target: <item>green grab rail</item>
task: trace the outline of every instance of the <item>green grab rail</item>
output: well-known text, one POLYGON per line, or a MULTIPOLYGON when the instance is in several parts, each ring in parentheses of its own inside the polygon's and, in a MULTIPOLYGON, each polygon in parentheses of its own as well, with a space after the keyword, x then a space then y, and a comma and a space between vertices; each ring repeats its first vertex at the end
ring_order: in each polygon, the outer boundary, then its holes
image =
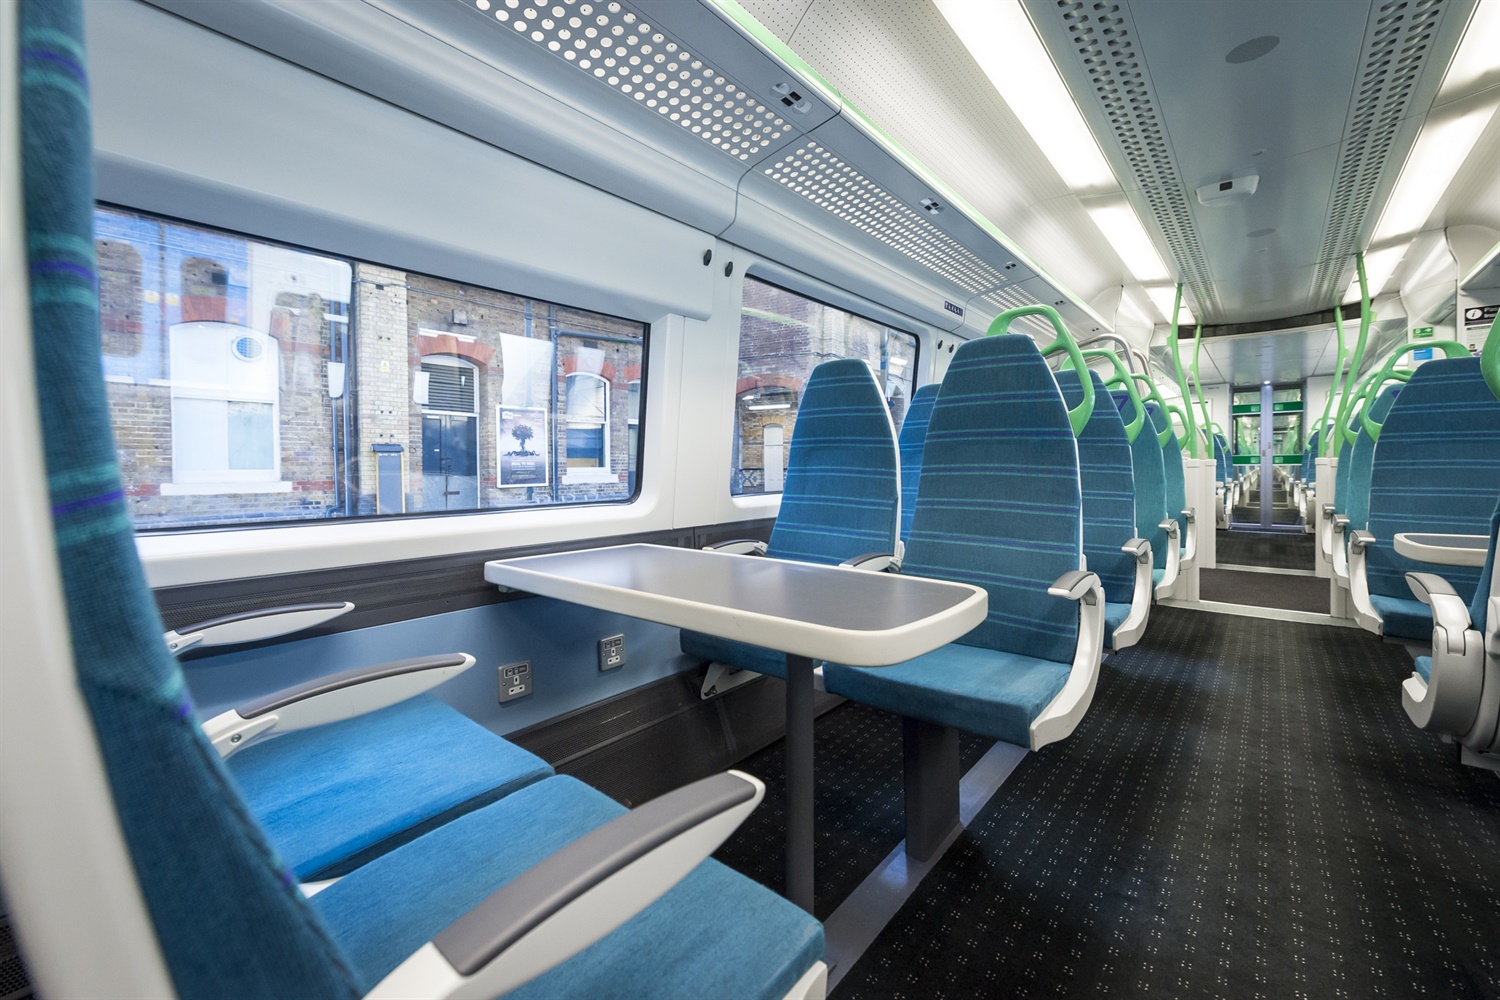
MULTIPOLYGON (((1334 428, 1335 437, 1341 448, 1344 444, 1355 445, 1364 431, 1362 422, 1368 405, 1372 402, 1371 387, 1378 379, 1381 386, 1386 380, 1381 378, 1384 369, 1378 367, 1364 375, 1354 387, 1352 403, 1349 409, 1349 418, 1344 428, 1334 428)), ((1390 375, 1391 379, 1404 381, 1410 377, 1411 371, 1399 369, 1399 373, 1390 375)))
POLYGON ((1203 324, 1200 318, 1195 328, 1195 333, 1191 368, 1190 372, 1202 414, 1203 422, 1200 431, 1205 443, 1205 452, 1203 457, 1207 459, 1215 459, 1212 436, 1212 424, 1210 412, 1202 389, 1199 364, 1203 324))
POLYGON ((1164 417, 1165 428, 1156 434, 1160 446, 1164 447, 1174 434, 1169 420, 1165 420, 1167 412, 1167 404, 1160 394, 1158 388, 1148 374, 1131 372, 1131 377, 1136 380, 1142 381, 1149 387, 1150 391, 1147 398, 1158 405, 1164 417))
POLYGON ((1320 442, 1323 457, 1327 458, 1337 454, 1332 435, 1327 433, 1326 429, 1332 420, 1336 421, 1336 415, 1331 409, 1333 401, 1339 391, 1345 375, 1345 367, 1347 360, 1343 321, 1343 307, 1340 303, 1335 309, 1335 325, 1337 337, 1337 349, 1334 376, 1325 399, 1325 407, 1318 427, 1324 432, 1320 442))
POLYGON ((1176 287, 1169 335, 1168 346, 1173 362, 1178 385, 1186 410, 1185 414, 1180 408, 1177 412, 1183 417, 1184 436, 1187 440, 1190 459, 1198 459, 1197 425, 1192 413, 1191 395, 1180 357, 1179 322, 1182 294, 1182 286, 1179 282, 1176 287))
POLYGON ((1375 402, 1387 382, 1394 381, 1407 382, 1414 372, 1406 369, 1394 369, 1388 372, 1382 369, 1367 381, 1363 400, 1358 414, 1363 430, 1372 440, 1377 440, 1384 422, 1376 423, 1370 415, 1375 402))
MULTIPOLYGON (((1004 335, 1013 320, 1030 315, 1040 315, 1046 317, 1052 324, 1058 335, 1051 344, 1039 351, 1043 359, 1063 351, 1080 372, 1086 370, 1086 363, 1072 334, 1068 331, 1056 309, 1050 306, 1038 304, 1014 308, 1000 313, 991 323, 984 336, 1004 335)), ((1078 406, 1068 410, 1070 424, 1075 437, 1080 435, 1092 415, 1095 402, 1095 395, 1092 380, 1080 378, 1084 398, 1078 406)))
MULTIPOLYGON (((1441 348, 1448 359, 1471 357, 1468 346, 1453 340, 1425 340, 1404 343, 1392 350, 1378 371, 1382 375, 1387 377, 1380 380, 1378 384, 1382 385, 1395 370, 1395 365, 1397 361, 1413 351, 1426 348, 1441 348)), ((1378 441, 1383 424, 1375 422, 1369 415, 1373 405, 1377 390, 1369 390, 1370 397, 1361 416, 1365 430, 1373 440, 1378 441)))
POLYGON ((1497 315, 1488 332, 1486 341, 1481 356, 1481 368, 1485 381, 1493 395, 1500 401, 1500 315, 1497 315))
POLYGON ((1340 427, 1347 427, 1351 416, 1350 407, 1352 403, 1350 392, 1354 378, 1361 368, 1369 332, 1373 319, 1363 252, 1356 254, 1356 267, 1361 299, 1361 311, 1359 333, 1353 357, 1349 369, 1349 377, 1344 384, 1344 391, 1340 401, 1338 423, 1340 427))
MULTIPOLYGON (((1134 407, 1135 418, 1125 426, 1128 441, 1133 444, 1146 420, 1146 410, 1128 370, 1114 352, 1103 349, 1081 349, 1080 353, 1085 359, 1094 358, 1103 358, 1112 361, 1116 374, 1104 380, 1105 386, 1123 385, 1134 407)), ((1071 358, 1063 367, 1071 367, 1071 358)))

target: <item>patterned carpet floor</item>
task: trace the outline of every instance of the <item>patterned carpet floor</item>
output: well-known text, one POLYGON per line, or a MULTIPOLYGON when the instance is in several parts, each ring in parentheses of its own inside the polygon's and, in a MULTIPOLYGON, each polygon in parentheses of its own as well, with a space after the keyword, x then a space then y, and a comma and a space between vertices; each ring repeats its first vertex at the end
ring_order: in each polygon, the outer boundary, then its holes
POLYGON ((1500 997, 1500 782, 1493 773, 1459 766, 1450 747, 1410 726, 1399 705, 1398 684, 1411 668, 1406 653, 1362 632, 1158 607, 1145 641, 1106 665, 1092 709, 1072 738, 1026 757, 840 985, 835 998, 1084 996, 1325 997, 1500 997))
POLYGON ((1201 569, 1199 600, 1323 614, 1330 614, 1329 580, 1323 578, 1238 571, 1227 569, 1201 569))
POLYGON ((1259 532, 1220 529, 1216 533, 1216 562, 1221 565, 1226 564, 1281 569, 1314 570, 1316 536, 1307 533, 1259 532))
MULTIPOLYGON (((816 721, 814 754, 815 768, 815 915, 825 920, 904 838, 901 723, 898 716, 850 702, 826 712, 816 721)), ((785 864, 784 744, 780 741, 735 765, 766 783, 766 795, 761 805, 715 854, 715 858, 777 892, 783 893, 785 864)), ((994 742, 964 733, 960 740, 961 770, 968 771, 994 742)))

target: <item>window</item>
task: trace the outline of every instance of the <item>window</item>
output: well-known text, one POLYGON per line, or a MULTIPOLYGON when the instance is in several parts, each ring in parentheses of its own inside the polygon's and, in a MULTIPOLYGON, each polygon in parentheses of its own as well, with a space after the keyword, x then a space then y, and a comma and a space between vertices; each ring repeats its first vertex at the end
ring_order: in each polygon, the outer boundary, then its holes
POLYGON ((131 515, 138 530, 459 511, 628 500, 634 495, 646 328, 643 324, 366 262, 342 259, 102 205, 96 210, 104 368, 131 515))
POLYGON ((801 391, 813 368, 824 361, 840 358, 864 359, 882 387, 895 424, 899 426, 911 395, 918 345, 916 337, 748 276, 744 283, 730 491, 735 495, 781 492, 801 391))

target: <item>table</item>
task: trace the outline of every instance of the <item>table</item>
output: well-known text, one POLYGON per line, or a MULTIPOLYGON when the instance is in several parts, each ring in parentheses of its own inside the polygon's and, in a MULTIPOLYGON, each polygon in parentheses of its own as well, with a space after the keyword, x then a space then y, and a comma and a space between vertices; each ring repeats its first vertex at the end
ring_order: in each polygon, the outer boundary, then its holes
POLYGON ((813 906, 813 660, 822 659, 858 666, 887 666, 921 655, 960 637, 982 622, 987 612, 987 593, 970 585, 704 550, 644 544, 625 545, 486 562, 485 580, 501 586, 775 649, 786 654, 787 898, 811 913, 813 906))
POLYGON ((1397 553, 1415 560, 1436 564, 1471 567, 1482 567, 1488 555, 1489 536, 1419 533, 1399 533, 1394 536, 1394 547, 1397 553))

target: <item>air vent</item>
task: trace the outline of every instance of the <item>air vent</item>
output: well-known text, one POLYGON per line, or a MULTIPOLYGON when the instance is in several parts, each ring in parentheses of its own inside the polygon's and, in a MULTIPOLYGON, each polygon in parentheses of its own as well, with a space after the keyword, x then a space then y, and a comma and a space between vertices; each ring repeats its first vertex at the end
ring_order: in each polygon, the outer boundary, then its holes
MULTIPOLYGON (((1039 300, 1018 286, 1011 286, 992 291, 980 296, 980 300, 1001 312, 1011 309, 1031 305, 1043 304, 1039 300)), ((1025 332, 1038 336, 1049 334, 1052 328, 1047 322, 1037 317, 1024 317, 1011 325, 1011 332, 1025 332)))
POLYGON ((427 398, 424 410, 473 415, 477 412, 476 385, 475 370, 465 365, 457 365, 431 361, 423 361, 421 371, 429 376, 427 398))
MULTIPOLYGON (((740 161, 748 161, 793 130, 782 117, 617 0, 595 3, 570 0, 530 3, 523 0, 460 0, 485 15, 497 26, 514 31, 590 76, 740 161)), ((810 104, 799 95, 787 107, 804 114, 810 104)))
POLYGON ((1220 308, 1214 282, 1190 213, 1187 189, 1174 163, 1152 85, 1144 70, 1145 59, 1134 43, 1134 29, 1120 3, 1103 0, 1055 0, 1054 10, 1060 18, 1081 65, 1108 120, 1109 126, 1153 217, 1163 231, 1178 273, 1193 292, 1201 311, 1208 315, 1220 308))
POLYGON ((1376 8, 1367 31, 1350 113, 1341 144, 1334 189, 1313 288, 1314 301, 1335 301, 1340 296, 1360 237, 1372 224, 1372 202, 1404 118, 1412 112, 1411 99, 1428 57, 1443 11, 1443 0, 1389 0, 1376 8))
POLYGON ((972 294, 1009 282, 1007 277, 869 178, 815 141, 807 141, 763 171, 770 178, 864 232, 927 267, 972 294))

